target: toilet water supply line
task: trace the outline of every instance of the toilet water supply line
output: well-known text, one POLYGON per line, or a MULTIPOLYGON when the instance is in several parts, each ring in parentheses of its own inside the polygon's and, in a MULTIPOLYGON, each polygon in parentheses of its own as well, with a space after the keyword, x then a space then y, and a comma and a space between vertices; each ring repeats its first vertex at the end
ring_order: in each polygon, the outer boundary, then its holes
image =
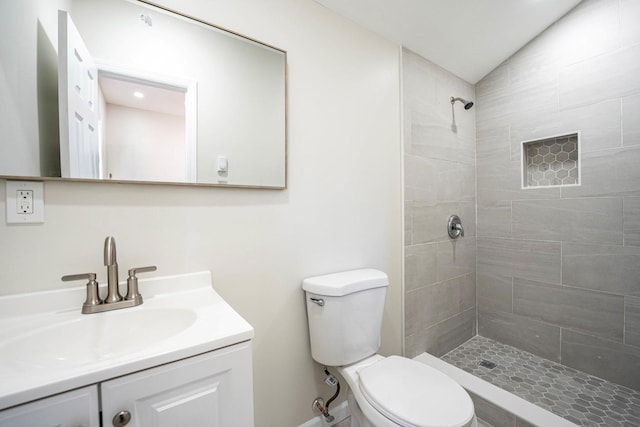
POLYGON ((313 407, 319 411, 324 417, 326 422, 330 422, 334 421, 334 417, 329 413, 329 407, 332 402, 336 399, 340 392, 340 383, 328 370, 326 366, 323 371, 326 375, 324 382, 328 385, 332 387, 337 386, 336 392, 334 394, 326 403, 325 406, 322 398, 315 399, 313 403, 313 407))

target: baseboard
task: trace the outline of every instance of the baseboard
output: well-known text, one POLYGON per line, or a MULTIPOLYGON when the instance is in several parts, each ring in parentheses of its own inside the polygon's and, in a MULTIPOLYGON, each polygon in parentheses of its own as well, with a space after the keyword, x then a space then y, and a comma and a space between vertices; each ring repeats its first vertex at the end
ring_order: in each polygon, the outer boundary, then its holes
POLYGON ((330 410, 330 414, 334 417, 334 421, 330 423, 326 422, 323 416, 319 415, 316 417, 309 420, 303 424, 298 427, 328 427, 333 426, 341 422, 351 415, 350 414, 347 401, 343 401, 343 402, 330 410))

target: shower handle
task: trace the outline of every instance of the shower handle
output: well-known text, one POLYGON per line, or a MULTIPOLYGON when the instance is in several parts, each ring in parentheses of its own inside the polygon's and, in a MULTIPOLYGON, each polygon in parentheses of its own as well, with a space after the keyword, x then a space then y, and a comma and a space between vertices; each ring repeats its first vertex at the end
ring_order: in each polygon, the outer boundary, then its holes
POLYGON ((464 229, 462 225, 461 220, 458 215, 454 215, 456 214, 450 216, 447 224, 447 228, 448 234, 452 239, 456 239, 459 237, 464 237, 464 229))

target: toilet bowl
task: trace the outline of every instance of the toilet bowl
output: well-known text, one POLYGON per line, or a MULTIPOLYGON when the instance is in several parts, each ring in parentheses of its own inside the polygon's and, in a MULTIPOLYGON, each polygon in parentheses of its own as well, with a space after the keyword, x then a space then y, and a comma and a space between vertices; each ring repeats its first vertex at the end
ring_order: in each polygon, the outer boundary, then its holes
POLYGON ((381 270, 363 269, 314 277, 304 280, 302 286, 305 291, 312 357, 321 365, 336 367, 347 383, 349 405, 352 416, 352 427, 475 427, 477 423, 471 398, 460 385, 443 373, 427 365, 399 356, 384 357, 377 354, 380 343, 380 334, 388 277, 381 270))
POLYGON ((448 376, 429 366, 409 359, 397 356, 386 357, 375 355, 352 365, 336 368, 348 384, 348 403, 351 414, 351 427, 477 427, 477 422, 472 401, 464 389, 448 376))

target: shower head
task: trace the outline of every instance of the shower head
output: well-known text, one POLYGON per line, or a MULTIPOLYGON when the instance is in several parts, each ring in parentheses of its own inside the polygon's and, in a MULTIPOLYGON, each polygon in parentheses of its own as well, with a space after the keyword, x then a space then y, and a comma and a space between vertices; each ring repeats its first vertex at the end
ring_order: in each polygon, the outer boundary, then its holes
POLYGON ((458 97, 451 97, 451 104, 453 105, 456 101, 460 101, 464 106, 464 109, 467 110, 471 109, 473 107, 474 103, 475 102, 471 101, 458 97))

